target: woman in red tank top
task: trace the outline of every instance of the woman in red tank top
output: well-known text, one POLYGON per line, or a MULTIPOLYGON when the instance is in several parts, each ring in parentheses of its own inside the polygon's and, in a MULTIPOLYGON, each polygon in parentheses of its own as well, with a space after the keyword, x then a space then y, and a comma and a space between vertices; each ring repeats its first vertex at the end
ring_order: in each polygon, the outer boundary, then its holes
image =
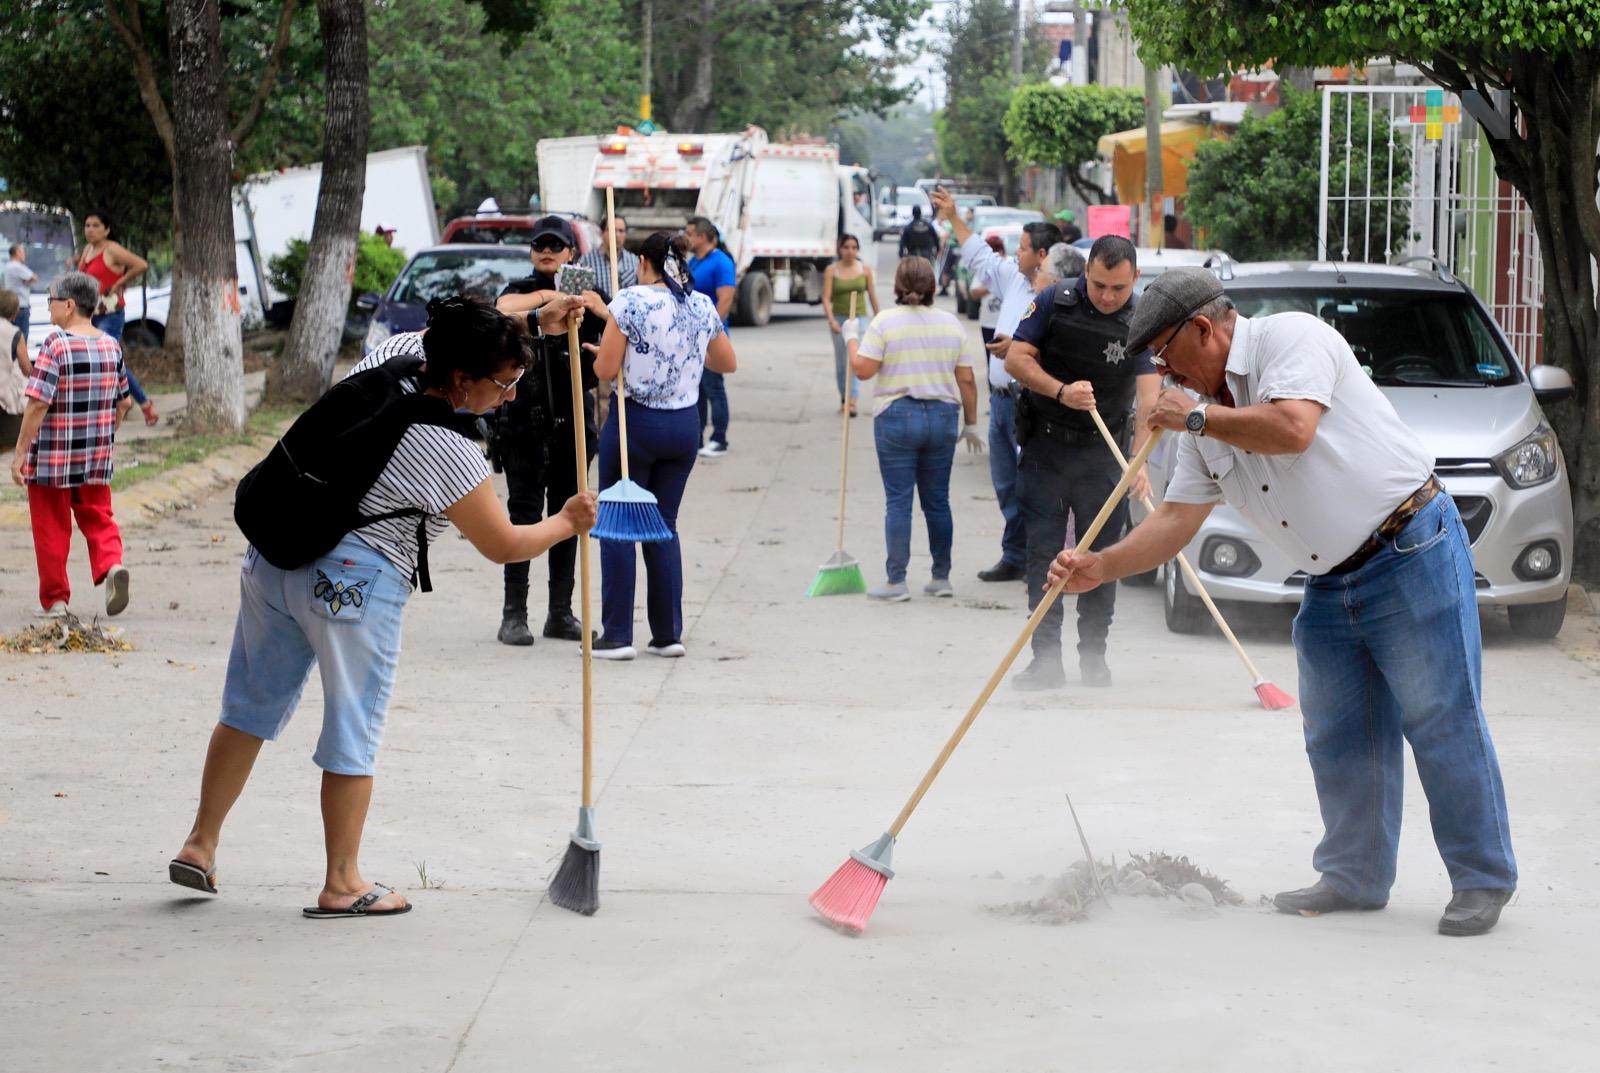
MULTIPOLYGON (((112 220, 103 212, 91 212, 85 216, 83 226, 85 246, 78 259, 78 269, 96 279, 101 293, 100 305, 92 319, 93 326, 121 342, 125 325, 125 289, 128 283, 147 271, 148 262, 111 239, 112 220)), ((143 412, 147 425, 155 425, 160 418, 125 360, 131 393, 143 412)))

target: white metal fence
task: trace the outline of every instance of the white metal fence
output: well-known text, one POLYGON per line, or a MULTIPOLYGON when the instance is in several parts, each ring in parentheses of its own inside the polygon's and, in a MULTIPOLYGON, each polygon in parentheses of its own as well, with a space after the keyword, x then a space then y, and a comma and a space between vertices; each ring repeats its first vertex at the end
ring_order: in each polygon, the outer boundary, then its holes
POLYGON ((1318 239, 1322 257, 1346 261, 1396 263, 1418 257, 1435 259, 1471 285, 1490 310, 1525 368, 1541 360, 1543 269, 1531 214, 1522 196, 1496 176, 1486 138, 1452 93, 1428 86, 1323 86, 1318 239))

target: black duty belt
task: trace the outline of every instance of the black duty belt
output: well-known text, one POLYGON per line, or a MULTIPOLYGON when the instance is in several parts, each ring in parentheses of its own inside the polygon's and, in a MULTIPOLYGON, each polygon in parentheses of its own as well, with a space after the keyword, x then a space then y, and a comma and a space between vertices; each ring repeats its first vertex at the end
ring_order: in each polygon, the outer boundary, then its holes
POLYGON ((1355 552, 1327 572, 1331 575, 1340 575, 1350 573, 1364 565, 1380 551, 1392 542, 1419 511, 1444 490, 1436 475, 1430 475, 1429 479, 1408 497, 1390 514, 1355 552))
MULTIPOLYGON (((1083 428, 1072 427, 1035 416, 1030 437, 1045 437, 1065 446, 1086 446, 1103 444, 1103 437, 1096 427, 1083 428)), ((1126 425, 1126 419, 1109 428, 1114 440, 1121 442, 1126 425)))

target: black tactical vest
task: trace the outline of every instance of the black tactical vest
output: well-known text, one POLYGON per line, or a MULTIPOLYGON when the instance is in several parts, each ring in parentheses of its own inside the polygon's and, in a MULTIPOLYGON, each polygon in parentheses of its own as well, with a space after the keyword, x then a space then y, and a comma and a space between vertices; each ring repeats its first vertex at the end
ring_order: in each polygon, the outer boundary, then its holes
MULTIPOLYGON (((1101 314, 1079 295, 1075 287, 1064 284, 1058 287, 1039 361, 1045 371, 1065 384, 1087 379, 1092 384, 1099 413, 1107 426, 1114 430, 1122 426, 1133 403, 1135 380, 1133 355, 1125 349, 1134 303, 1132 299, 1113 315, 1101 314)), ((1058 404, 1052 397, 1030 392, 1030 402, 1037 417, 1057 428, 1093 433, 1096 427, 1088 413, 1058 404)))

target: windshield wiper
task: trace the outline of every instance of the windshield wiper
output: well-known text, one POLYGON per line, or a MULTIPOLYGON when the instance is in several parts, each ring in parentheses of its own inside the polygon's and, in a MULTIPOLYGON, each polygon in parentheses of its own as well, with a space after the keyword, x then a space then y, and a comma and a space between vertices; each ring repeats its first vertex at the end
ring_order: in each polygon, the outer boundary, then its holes
POLYGON ((1481 380, 1419 379, 1387 377, 1375 377, 1373 382, 1381 386, 1429 387, 1441 388, 1474 387, 1480 388, 1489 386, 1488 382, 1481 380))

